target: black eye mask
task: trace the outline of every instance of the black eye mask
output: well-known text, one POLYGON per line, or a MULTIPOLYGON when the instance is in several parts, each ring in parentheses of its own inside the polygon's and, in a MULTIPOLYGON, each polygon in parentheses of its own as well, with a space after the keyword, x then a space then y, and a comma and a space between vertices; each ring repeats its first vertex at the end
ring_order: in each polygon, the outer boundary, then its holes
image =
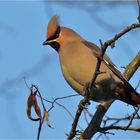
POLYGON ((59 25, 56 30, 54 35, 47 39, 47 41, 55 39, 59 37, 60 31, 61 30, 59 25))
POLYGON ((53 37, 53 39, 55 39, 59 37, 60 31, 60 26, 58 26, 56 31, 53 37))
MULTIPOLYGON (((54 35, 46 40, 46 41, 53 40, 59 37, 61 27, 60 29, 60 26, 58 26, 54 35)), ((51 42, 47 44, 49 45, 58 52, 59 52, 59 50, 60 46, 58 42, 54 41, 51 42)))

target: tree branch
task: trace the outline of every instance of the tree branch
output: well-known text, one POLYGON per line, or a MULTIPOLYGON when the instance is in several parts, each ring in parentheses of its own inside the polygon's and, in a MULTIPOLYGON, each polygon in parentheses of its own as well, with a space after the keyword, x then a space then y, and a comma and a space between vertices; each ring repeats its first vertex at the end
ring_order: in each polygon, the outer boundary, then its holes
POLYGON ((114 36, 113 38, 109 40, 104 43, 104 46, 108 46, 115 42, 117 40, 121 37, 128 32, 132 30, 140 27, 140 23, 135 23, 137 24, 133 24, 127 27, 122 31, 114 36))
POLYGON ((73 138, 76 134, 77 133, 76 128, 78 124, 78 121, 84 108, 87 103, 88 99, 86 98, 85 98, 81 100, 78 106, 78 108, 76 112, 76 114, 74 120, 72 124, 72 127, 67 139, 68 139, 68 140, 73 138))
POLYGON ((140 24, 140 0, 137 0, 138 6, 138 20, 140 24))
POLYGON ((139 67, 140 65, 140 50, 137 55, 135 57, 129 64, 126 68, 126 69, 123 75, 124 75, 124 76, 129 82, 130 79, 139 67))
MULTIPOLYGON (((95 133, 97 133, 99 131, 100 125, 104 116, 106 112, 109 109, 110 105, 114 102, 112 101, 107 101, 110 103, 104 104, 100 104, 95 113, 90 123, 82 134, 81 133, 80 139, 91 139, 95 133)), ((112 39, 108 40, 107 40, 103 45, 101 41, 100 41, 102 48, 101 46, 102 50, 100 55, 102 59, 103 57, 105 52, 108 46, 113 44, 113 47, 116 40, 117 42, 117 40, 128 32, 136 28, 140 27, 140 23, 136 23, 138 24, 133 24, 130 26, 129 26, 119 33, 115 35, 112 39)), ((98 76, 100 66, 101 62, 101 58, 100 60, 100 62, 99 59, 98 59, 96 67, 96 71, 93 77, 93 80, 91 85, 93 86, 97 76, 98 76)), ((132 71, 124 78, 128 79, 131 78, 132 72, 132 71)), ((135 72, 136 70, 137 69, 133 70, 135 72)), ((126 68, 126 69, 127 70, 129 67, 126 68)))
POLYGON ((110 101, 103 103, 105 104, 100 104, 97 109, 97 110, 94 115, 91 121, 88 126, 85 130, 81 135, 79 139, 91 139, 93 135, 99 131, 100 125, 102 121, 102 119, 110 106, 113 102, 115 100, 110 100, 110 101))
POLYGON ((126 126, 109 126, 105 127, 101 128, 100 127, 99 132, 101 132, 101 133, 106 131, 109 130, 115 129, 116 130, 125 130, 123 131, 129 130, 133 131, 140 132, 140 128, 136 128, 132 127, 127 128, 126 126))

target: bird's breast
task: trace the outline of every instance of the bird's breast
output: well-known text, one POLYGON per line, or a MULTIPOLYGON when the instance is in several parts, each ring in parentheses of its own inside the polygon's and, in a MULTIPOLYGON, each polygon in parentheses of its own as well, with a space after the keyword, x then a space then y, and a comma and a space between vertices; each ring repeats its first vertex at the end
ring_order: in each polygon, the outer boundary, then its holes
POLYGON ((84 94, 84 88, 85 84, 91 81, 93 73, 94 73, 95 68, 96 58, 94 59, 93 55, 88 49, 88 47, 85 51, 85 49, 81 49, 80 51, 75 48, 73 49, 75 50, 61 50, 59 53, 60 61, 63 74, 66 80, 72 88, 73 88, 78 92, 82 94, 83 92, 84 94), (86 54, 85 52, 86 50, 86 54))
MULTIPOLYGON (((97 61, 97 59, 95 55, 93 53, 88 47, 80 45, 74 46, 75 45, 64 48, 60 47, 59 56, 62 70, 64 77, 68 83, 73 89, 79 93, 84 96, 85 92, 85 85, 90 82, 91 82, 93 75, 94 74, 97 61)), ((98 75, 98 76, 95 82, 96 82, 97 86, 97 89, 94 90, 92 95, 91 98, 92 100, 97 101, 107 100, 108 98, 112 98, 112 88, 111 90, 112 80, 114 84, 113 76, 112 72, 102 63, 100 69, 100 70, 105 73, 98 75), (105 84, 108 83, 110 84, 105 84)))

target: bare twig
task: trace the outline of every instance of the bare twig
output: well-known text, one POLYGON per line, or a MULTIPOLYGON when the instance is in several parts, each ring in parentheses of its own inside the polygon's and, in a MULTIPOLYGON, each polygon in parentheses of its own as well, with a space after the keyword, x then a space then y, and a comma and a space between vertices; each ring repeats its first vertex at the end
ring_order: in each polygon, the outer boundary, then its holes
POLYGON ((88 117, 91 117, 92 119, 93 115, 88 109, 89 108, 85 108, 86 113, 90 116, 88 117))
POLYGON ((136 132, 140 132, 140 128, 130 127, 128 128, 126 126, 110 126, 108 127, 104 127, 99 129, 99 132, 103 132, 114 129, 117 130, 122 130, 126 131, 126 128, 127 128, 127 130, 136 131, 136 132))
POLYGON ((45 105, 44 104, 43 99, 39 90, 38 91, 38 87, 36 85, 32 85, 32 87, 34 87, 39 95, 40 99, 41 99, 41 103, 44 111, 46 111, 45 105))
POLYGON ((85 122, 86 122, 88 126, 89 123, 87 118, 87 114, 85 109, 83 110, 85 122))
POLYGON ((76 130, 77 124, 78 126, 78 121, 83 110, 85 105, 86 105, 86 104, 88 100, 89 99, 85 98, 81 100, 78 106, 78 108, 76 112, 76 114, 74 118, 74 119, 71 130, 68 136, 68 139, 72 139, 76 134, 77 131, 76 130))
POLYGON ((138 6, 138 20, 140 24, 140 0, 137 0, 138 6))
POLYGON ((117 40, 121 37, 128 32, 132 30, 140 27, 140 23, 135 23, 137 24, 133 24, 127 27, 119 33, 115 35, 112 39, 109 40, 104 43, 104 46, 108 46, 115 42, 117 40))
MULTIPOLYGON (((56 104, 61 107, 74 119, 74 118, 71 112, 63 105, 57 102, 59 100, 60 100, 73 97, 78 96, 79 96, 79 94, 75 94, 66 96, 58 97, 54 99, 53 100, 53 101, 48 100, 42 97, 40 92, 37 87, 36 87, 39 94, 36 95, 40 98, 42 99, 40 100, 43 100, 51 104, 52 105, 48 110, 47 112, 49 112, 54 108, 54 104, 56 104)), ((40 121, 39 127, 39 131, 38 135, 39 137, 40 133, 43 122, 40 121)), ((81 130, 82 131, 84 130, 82 128, 79 124, 78 126, 81 130)), ((44 118, 44 116, 42 117, 44 118)), ((42 120, 44 121, 44 119, 42 120)))
POLYGON ((40 118, 39 124, 37 136, 37 140, 39 140, 42 127, 44 120, 44 115, 42 121, 40 118))
POLYGON ((140 78, 135 88, 136 91, 137 89, 140 85, 140 78))
MULTIPOLYGON (((70 111, 63 105, 55 101, 56 104, 61 107, 70 115, 73 120, 74 118, 74 117, 70 111)), ((79 124, 78 126, 81 130, 79 131, 83 131, 83 129, 79 124)))
POLYGON ((134 113, 133 113, 129 123, 126 127, 126 130, 128 130, 132 123, 132 121, 133 121, 135 116, 138 112, 140 108, 140 106, 139 106, 134 113))
MULTIPOLYGON (((138 112, 140 108, 139 106, 135 111, 135 112, 130 115, 126 116, 128 117, 118 118, 113 118, 107 117, 105 118, 107 119, 103 120, 104 124, 103 128, 107 127, 109 130, 109 127, 113 128, 111 127, 116 125, 121 121, 129 121, 128 125, 126 126, 125 127, 125 128, 127 131, 132 124, 132 121, 140 118, 138 117, 140 116, 136 116, 136 115, 138 112), (113 121, 113 123, 112 123, 108 126, 106 126, 106 125, 108 121, 113 121)), ((104 132, 102 131, 102 133, 106 133, 104 132)))
MULTIPOLYGON (((105 127, 106 125, 106 123, 110 121, 114 121, 113 122, 110 126, 117 124, 121 121, 130 121, 130 120, 132 117, 132 115, 128 115, 130 116, 119 118, 114 118, 106 116, 106 118, 107 119, 103 120, 104 124, 105 127)), ((140 119, 138 118, 140 117, 134 116, 135 121, 136 119, 140 119)), ((135 113, 134 111, 133 115, 135 113)))
POLYGON ((58 100, 64 99, 76 96, 78 96, 78 94, 74 94, 76 95, 71 95, 60 97, 53 99, 53 101, 51 101, 52 106, 50 108, 48 111, 49 113, 54 107, 54 103, 58 100))

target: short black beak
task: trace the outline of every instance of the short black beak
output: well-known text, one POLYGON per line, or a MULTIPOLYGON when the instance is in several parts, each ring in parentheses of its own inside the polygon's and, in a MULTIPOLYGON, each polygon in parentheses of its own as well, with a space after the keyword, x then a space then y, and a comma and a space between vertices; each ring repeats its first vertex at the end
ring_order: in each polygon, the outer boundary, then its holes
POLYGON ((43 43, 43 45, 48 45, 49 43, 48 39, 47 41, 46 39, 43 43))
POLYGON ((50 40, 46 39, 43 43, 43 45, 49 45, 58 52, 60 47, 59 43, 56 42, 54 38, 54 40, 50 40))

